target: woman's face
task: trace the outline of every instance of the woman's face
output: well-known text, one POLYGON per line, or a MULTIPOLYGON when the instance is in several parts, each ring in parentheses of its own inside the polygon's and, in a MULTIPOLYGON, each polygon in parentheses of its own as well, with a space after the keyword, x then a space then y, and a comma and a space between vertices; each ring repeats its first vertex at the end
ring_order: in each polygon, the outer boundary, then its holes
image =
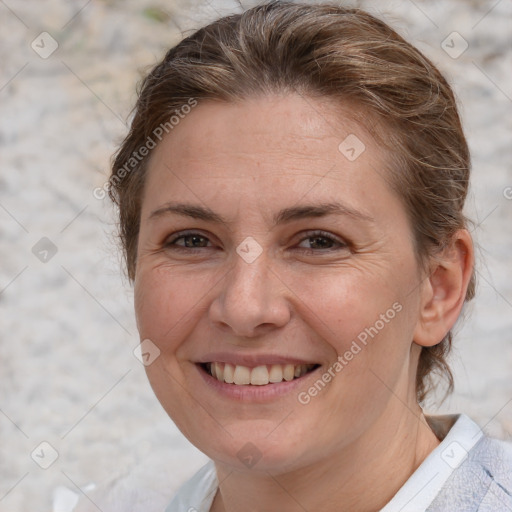
POLYGON ((388 155, 368 133, 348 117, 340 116, 329 102, 293 95, 258 98, 238 103, 200 102, 158 145, 151 156, 143 198, 135 284, 135 307, 141 340, 151 340, 155 359, 146 368, 152 387, 166 411, 192 443, 216 461, 237 467, 281 471, 302 467, 356 445, 359 440, 392 435, 414 398, 415 370, 419 348, 412 341, 419 316, 421 287, 411 231, 404 208, 387 181, 388 155))

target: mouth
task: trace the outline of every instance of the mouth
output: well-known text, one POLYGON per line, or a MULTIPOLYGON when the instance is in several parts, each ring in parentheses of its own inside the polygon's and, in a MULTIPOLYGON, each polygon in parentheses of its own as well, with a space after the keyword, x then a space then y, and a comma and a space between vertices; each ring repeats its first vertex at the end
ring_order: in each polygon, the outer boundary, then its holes
POLYGON ((216 379, 217 381, 235 386, 263 386, 296 380, 317 369, 321 365, 317 364, 280 364, 262 365, 251 367, 220 362, 209 362, 205 363, 200 363, 199 367, 210 376, 216 379))

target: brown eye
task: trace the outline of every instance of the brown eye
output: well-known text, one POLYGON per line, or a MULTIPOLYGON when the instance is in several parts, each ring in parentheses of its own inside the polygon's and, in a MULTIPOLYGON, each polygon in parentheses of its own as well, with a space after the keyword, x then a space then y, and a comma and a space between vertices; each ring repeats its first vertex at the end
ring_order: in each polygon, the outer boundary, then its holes
POLYGON ((202 248, 207 247, 207 243, 211 243, 208 238, 200 233, 194 232, 188 233, 183 233, 173 238, 165 243, 165 248, 180 248, 187 249, 202 248))
POLYGON ((347 248, 347 244, 343 241, 336 238, 330 234, 322 231, 317 231, 308 233, 306 237, 302 239, 301 244, 305 241, 309 241, 310 247, 303 247, 308 252, 312 252, 327 251, 336 250, 337 245, 339 249, 343 249, 347 248))

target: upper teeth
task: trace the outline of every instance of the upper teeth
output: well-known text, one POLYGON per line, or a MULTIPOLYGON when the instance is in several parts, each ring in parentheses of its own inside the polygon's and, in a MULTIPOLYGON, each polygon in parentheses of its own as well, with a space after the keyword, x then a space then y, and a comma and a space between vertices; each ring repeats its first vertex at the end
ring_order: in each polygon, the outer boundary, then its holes
POLYGON ((270 383, 278 383, 284 381, 290 381, 305 374, 315 366, 314 364, 303 365, 284 364, 263 365, 252 368, 244 366, 225 363, 212 362, 207 364, 207 367, 213 377, 222 382, 239 385, 266 385, 270 383))

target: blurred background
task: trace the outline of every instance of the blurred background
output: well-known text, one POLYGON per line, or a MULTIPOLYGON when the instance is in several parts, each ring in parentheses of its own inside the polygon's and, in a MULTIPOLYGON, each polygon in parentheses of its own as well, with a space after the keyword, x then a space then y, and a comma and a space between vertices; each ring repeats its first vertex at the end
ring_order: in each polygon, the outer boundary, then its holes
MULTIPOLYGON (((139 341, 134 321, 131 289, 124 275, 117 243, 114 210, 108 201, 92 194, 107 181, 110 156, 126 133, 137 82, 177 41, 210 20, 254 6, 253 1, 208 0, 71 0, 0 0, 0 511, 71 511, 79 495, 92 510, 115 511, 115 495, 144 488, 146 503, 134 494, 132 510, 147 510, 147 500, 163 508, 178 486, 204 463, 207 458, 185 440, 155 399, 136 354, 139 341)), ((351 1, 340 4, 361 7, 384 19, 434 61, 450 80, 457 94, 473 158, 472 186, 466 212, 473 221, 478 261, 478 297, 467 310, 458 330, 451 359, 456 379, 456 392, 442 404, 435 398, 428 403, 428 412, 466 412, 489 434, 504 439, 512 438, 512 30, 512 4, 505 0, 351 1)))

